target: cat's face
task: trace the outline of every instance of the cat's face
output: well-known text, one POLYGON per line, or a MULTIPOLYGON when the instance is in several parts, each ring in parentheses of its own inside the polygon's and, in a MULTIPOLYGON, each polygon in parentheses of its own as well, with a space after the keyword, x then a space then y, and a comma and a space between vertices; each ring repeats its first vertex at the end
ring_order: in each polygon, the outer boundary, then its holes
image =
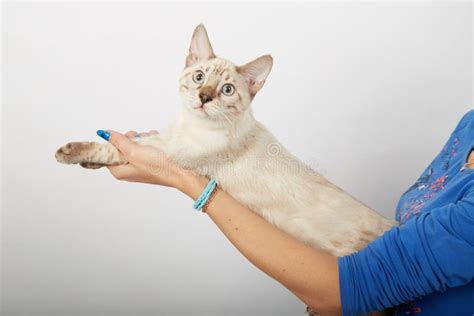
POLYGON ((237 66, 227 60, 215 56, 208 38, 207 33, 203 25, 199 25, 194 32, 186 61, 186 66, 180 78, 180 86, 179 90, 185 107, 194 114, 199 117, 215 120, 229 121, 237 117, 248 109, 253 98, 262 87, 272 67, 272 57, 268 55, 259 58, 243 66, 237 66))

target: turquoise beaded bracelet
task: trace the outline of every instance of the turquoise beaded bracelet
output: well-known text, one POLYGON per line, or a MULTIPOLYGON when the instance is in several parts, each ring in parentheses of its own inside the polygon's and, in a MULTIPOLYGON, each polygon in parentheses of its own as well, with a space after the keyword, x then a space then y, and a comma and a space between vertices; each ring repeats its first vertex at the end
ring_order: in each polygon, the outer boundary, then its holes
POLYGON ((202 209, 208 201, 213 192, 216 188, 217 187, 217 183, 215 180, 211 179, 201 194, 195 202, 194 205, 194 209, 199 210, 197 211, 202 211, 202 209))

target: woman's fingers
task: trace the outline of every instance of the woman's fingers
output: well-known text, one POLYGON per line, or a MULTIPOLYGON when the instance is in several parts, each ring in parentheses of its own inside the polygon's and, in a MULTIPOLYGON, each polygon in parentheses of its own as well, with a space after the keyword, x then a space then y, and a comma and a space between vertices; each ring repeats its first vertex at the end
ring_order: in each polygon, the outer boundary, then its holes
POLYGON ((137 149, 138 145, 130 140, 129 138, 122 134, 114 131, 108 131, 110 135, 109 139, 108 141, 114 145, 127 159, 129 161, 133 161, 133 152, 137 149))
POLYGON ((159 132, 155 130, 151 130, 148 132, 142 132, 137 135, 141 137, 142 137, 154 135, 159 134, 159 132))
POLYGON ((136 165, 140 165, 146 164, 147 166, 151 164, 156 164, 155 159, 162 163, 162 153, 157 150, 151 150, 147 146, 143 146, 139 145, 130 138, 136 137, 153 135, 159 133, 156 131, 152 131, 145 133, 137 133, 134 131, 127 132, 125 135, 115 131, 109 130, 108 131, 98 130, 98 135, 107 140, 117 148, 124 156, 126 160, 136 165))
POLYGON ((148 132, 141 132, 139 133, 133 130, 132 130, 125 133, 125 136, 129 138, 139 137, 143 137, 152 135, 156 135, 160 133, 156 130, 151 130, 148 132))
POLYGON ((132 130, 133 131, 129 131, 125 133, 125 136, 129 138, 132 138, 137 136, 138 134, 137 132, 132 130))
MULTIPOLYGON (((164 185, 169 186, 176 186, 180 175, 182 174, 179 167, 171 162, 162 150, 157 148, 145 145, 140 145, 128 137, 134 135, 133 130, 126 135, 113 131, 98 130, 97 134, 101 137, 107 140, 121 152, 129 163, 125 165, 111 166, 107 167, 111 173, 116 179, 120 180, 164 185)), ((157 131, 151 131, 140 135, 154 135, 158 133, 157 131)), ((136 137, 141 134, 137 134, 136 137)))

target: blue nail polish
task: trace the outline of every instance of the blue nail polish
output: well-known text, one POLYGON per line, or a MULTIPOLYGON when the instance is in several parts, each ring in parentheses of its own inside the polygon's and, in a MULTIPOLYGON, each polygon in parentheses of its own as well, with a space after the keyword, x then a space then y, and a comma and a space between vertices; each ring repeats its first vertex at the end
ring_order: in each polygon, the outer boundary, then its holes
POLYGON ((110 137, 110 133, 106 131, 102 130, 97 130, 97 132, 96 132, 98 136, 99 136, 107 141, 108 141, 110 137))

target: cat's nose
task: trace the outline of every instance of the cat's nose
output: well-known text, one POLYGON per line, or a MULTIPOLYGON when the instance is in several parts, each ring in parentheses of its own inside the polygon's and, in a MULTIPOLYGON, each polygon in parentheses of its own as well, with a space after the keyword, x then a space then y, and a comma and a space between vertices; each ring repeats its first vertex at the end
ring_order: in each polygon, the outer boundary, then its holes
POLYGON ((203 105, 204 104, 208 102, 212 101, 213 98, 210 96, 204 93, 199 93, 199 97, 203 105))

